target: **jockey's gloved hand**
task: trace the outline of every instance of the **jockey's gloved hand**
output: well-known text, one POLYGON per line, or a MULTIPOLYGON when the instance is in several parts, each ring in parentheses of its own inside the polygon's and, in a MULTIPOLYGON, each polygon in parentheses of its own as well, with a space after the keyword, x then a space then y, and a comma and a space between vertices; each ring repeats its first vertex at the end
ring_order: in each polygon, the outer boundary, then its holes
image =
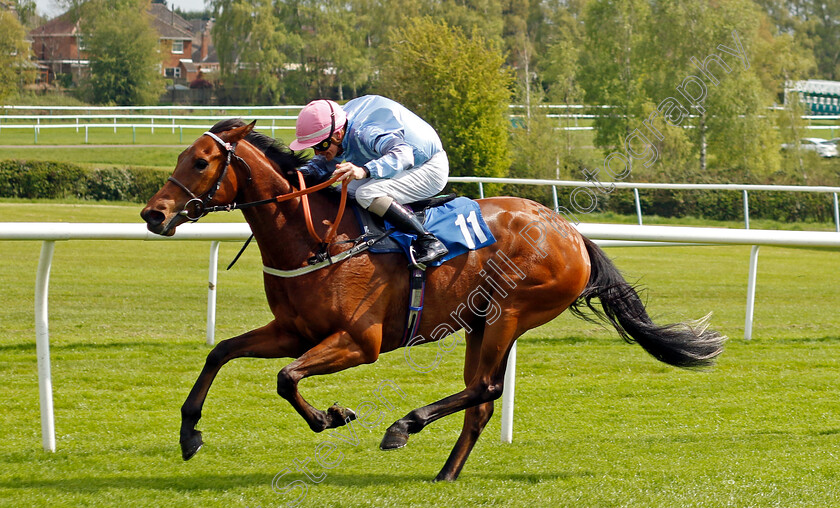
POLYGON ((312 165, 300 167, 298 170, 303 176, 305 182, 308 187, 321 183, 327 180, 331 177, 334 170, 334 166, 330 169, 322 168, 312 165))

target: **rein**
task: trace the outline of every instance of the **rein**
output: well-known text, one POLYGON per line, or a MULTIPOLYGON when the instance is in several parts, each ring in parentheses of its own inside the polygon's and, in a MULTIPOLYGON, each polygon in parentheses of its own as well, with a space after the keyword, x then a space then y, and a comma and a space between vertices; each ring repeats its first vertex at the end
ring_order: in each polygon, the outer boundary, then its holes
MULTIPOLYGON (((340 202, 336 218, 328 230, 323 240, 319 236, 314 229, 311 216, 308 198, 308 194, 319 189, 321 185, 330 184, 338 179, 334 177, 327 181, 317 185, 309 189, 306 188, 304 179, 302 174, 298 172, 300 191, 297 191, 302 198, 302 200, 307 228, 311 237, 321 244, 330 244, 336 235, 338 225, 342 218, 346 205, 348 190, 348 184, 342 183, 341 195, 340 202)), ((277 198, 283 197, 285 201, 289 195, 277 196, 277 198)))
POLYGON ((308 198, 309 194, 330 186, 338 180, 339 176, 335 176, 326 181, 306 189, 302 173, 298 172, 300 190, 258 201, 240 204, 232 203, 227 205, 207 206, 221 186, 233 158, 242 163, 249 171, 248 183, 251 181, 251 169, 245 160, 235 154, 236 143, 232 144, 224 141, 215 134, 208 131, 203 134, 210 136, 226 151, 226 160, 220 175, 215 184, 202 200, 181 182, 171 176, 168 179, 188 194, 192 198, 184 205, 184 209, 179 214, 185 216, 190 222, 195 222, 212 212, 230 211, 286 201, 300 197, 302 198, 305 219, 308 231, 314 240, 322 245, 327 245, 335 238, 338 226, 343 216, 347 200, 348 186, 342 182, 341 198, 336 218, 323 239, 314 231, 308 198), (195 216, 190 215, 189 208, 194 201, 197 205, 197 210, 195 216))

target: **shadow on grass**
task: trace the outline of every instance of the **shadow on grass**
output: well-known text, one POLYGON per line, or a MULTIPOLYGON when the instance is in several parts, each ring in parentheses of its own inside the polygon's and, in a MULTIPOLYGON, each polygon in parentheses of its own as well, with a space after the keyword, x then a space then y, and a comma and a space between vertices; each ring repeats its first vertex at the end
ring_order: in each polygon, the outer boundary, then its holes
MULTIPOLYGON (((355 474, 351 472, 330 472, 325 483, 337 486, 350 486, 354 487, 377 486, 383 485, 388 486, 426 484, 436 484, 434 476, 421 473, 411 473, 407 472, 403 474, 391 473, 373 473, 355 474)), ((548 481, 593 477, 596 473, 587 471, 543 473, 538 474, 518 473, 466 471, 462 473, 457 482, 440 482, 444 485, 450 484, 467 483, 473 480, 482 481, 486 480, 501 481, 511 481, 530 484, 537 484, 548 481)))
MULTIPOLYGON (((176 490, 181 492, 188 491, 196 492, 207 491, 227 492, 233 490, 271 486, 271 474, 207 474, 202 472, 193 474, 149 476, 139 476, 135 475, 98 477, 94 476, 63 478, 50 478, 32 479, 16 478, 0 481, 0 489, 50 489, 62 492, 90 493, 127 488, 154 491, 176 490)), ((332 472, 328 475, 326 484, 345 487, 368 487, 431 484, 435 483, 432 477, 416 473, 397 474, 393 473, 364 473, 360 474, 332 472)), ((543 482, 576 478, 585 478, 594 476, 594 472, 583 472, 577 471, 536 474, 499 472, 495 473, 467 472, 455 483, 468 483, 472 480, 510 481, 527 484, 538 484, 543 482)))
POLYGON ((787 343, 796 344, 823 343, 840 343, 840 335, 836 335, 832 336, 796 338, 786 338, 768 339, 767 342, 771 342, 774 340, 783 340, 787 343))
POLYGON ((603 335, 582 336, 578 335, 572 336, 572 335, 553 337, 526 337, 518 341, 524 344, 543 345, 550 346, 587 344, 596 345, 612 345, 624 342, 613 332, 605 328, 603 335))
MULTIPOLYGON (((86 342, 77 342, 58 344, 50 343, 50 352, 70 351, 74 352, 81 351, 93 351, 120 348, 142 348, 156 351, 165 350, 175 350, 192 351, 198 349, 208 352, 212 349, 202 342, 196 341, 197 344, 159 341, 115 341, 111 342, 100 342, 96 343, 86 342)), ((30 342, 4 345, 0 345, 0 352, 21 352, 36 351, 35 340, 30 342)))
POLYGON ((270 484, 271 479, 268 475, 258 474, 227 475, 223 474, 211 475, 202 473, 197 475, 157 476, 117 476, 99 477, 93 476, 66 478, 40 479, 31 479, 15 478, 10 480, 0 481, 0 488, 9 489, 54 489, 61 492, 94 493, 105 490, 130 488, 135 489, 166 491, 176 489, 180 491, 217 491, 221 492, 244 487, 258 487, 270 484))

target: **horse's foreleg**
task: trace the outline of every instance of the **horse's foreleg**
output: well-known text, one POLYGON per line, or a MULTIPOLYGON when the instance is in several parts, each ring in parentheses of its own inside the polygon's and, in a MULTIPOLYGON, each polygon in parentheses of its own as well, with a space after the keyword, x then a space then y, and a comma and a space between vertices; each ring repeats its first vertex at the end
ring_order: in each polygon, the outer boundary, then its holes
POLYGON ((468 358, 477 353, 478 361, 474 374, 464 390, 426 406, 412 411, 389 427, 380 445, 381 449, 390 449, 399 448, 405 445, 410 435, 419 432, 427 425, 443 417, 465 409, 475 407, 474 411, 466 415, 464 429, 447 463, 436 479, 455 480, 478 437, 492 414, 492 402, 501 396, 508 353, 515 338, 517 321, 513 318, 502 318, 494 324, 486 326, 479 348, 477 339, 468 342, 468 358))
MULTIPOLYGON (((493 414, 495 402, 491 401, 465 409, 464 423, 458 440, 440 473, 436 476, 436 481, 456 479, 464 465, 480 435, 493 414)), ((465 385, 469 386, 474 377, 478 366, 481 342, 481 334, 467 334, 466 341, 466 354, 464 372, 465 385)))
POLYGON ((221 367, 233 359, 243 357, 273 358, 286 357, 296 357, 302 353, 303 347, 298 339, 284 333, 277 329, 274 322, 236 337, 222 341, 208 354, 204 367, 181 409, 182 419, 180 434, 180 443, 184 460, 189 460, 203 444, 200 431, 195 430, 195 426, 201 417, 201 411, 211 385, 221 367))
POLYGON ((365 349, 346 332, 342 331, 330 335, 320 343, 306 352, 296 360, 285 367, 278 373, 277 388, 278 394, 289 402, 315 432, 344 425, 349 420, 355 419, 355 412, 334 404, 328 411, 318 410, 308 403, 300 394, 297 388, 299 381, 309 376, 329 374, 359 365, 374 362, 378 357, 378 347, 365 349))
POLYGON ((460 436, 445 464, 436 477, 434 481, 453 481, 457 479, 479 437, 492 416, 494 411, 494 402, 490 401, 465 410, 464 422, 460 436))

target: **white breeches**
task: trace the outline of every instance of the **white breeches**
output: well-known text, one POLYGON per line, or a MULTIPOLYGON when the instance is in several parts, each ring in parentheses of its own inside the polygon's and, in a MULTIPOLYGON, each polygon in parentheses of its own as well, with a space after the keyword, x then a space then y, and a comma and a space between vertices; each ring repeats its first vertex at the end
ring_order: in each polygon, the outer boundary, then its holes
POLYGON ((398 172, 394 177, 382 179, 373 179, 353 180, 349 185, 348 192, 362 207, 367 209, 376 198, 386 196, 401 204, 408 203, 432 197, 436 195, 445 187, 449 173, 449 163, 445 151, 440 151, 422 165, 403 171, 398 172))

